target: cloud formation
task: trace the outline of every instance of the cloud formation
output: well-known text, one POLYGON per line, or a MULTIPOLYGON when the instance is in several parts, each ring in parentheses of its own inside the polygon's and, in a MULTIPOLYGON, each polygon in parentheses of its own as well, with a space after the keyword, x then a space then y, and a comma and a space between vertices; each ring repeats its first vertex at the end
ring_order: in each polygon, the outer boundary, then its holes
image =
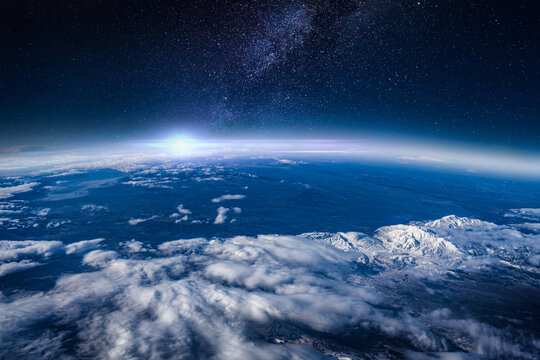
POLYGON ((0 187, 0 199, 4 199, 12 197, 16 194, 21 193, 27 192, 31 191, 35 187, 39 185, 39 183, 37 182, 31 182, 27 183, 16 185, 5 187, 0 187))
POLYGON ((87 240, 76 242, 66 245, 66 254, 74 254, 86 252, 97 248, 100 247, 100 243, 106 239, 103 238, 99 238, 91 240, 87 240))
POLYGON ((22 258, 40 256, 48 257, 57 252, 63 250, 63 243, 59 241, 33 241, 29 240, 25 241, 18 241, 2 240, 0 243, 0 262, 15 261, 22 258))
POLYGON ((540 221, 540 209, 538 208, 521 208, 519 209, 509 209, 507 213, 506 212, 505 217, 516 217, 528 220, 535 220, 540 221))
POLYGON ((215 203, 219 203, 226 200, 238 200, 246 198, 246 196, 244 195, 236 194, 238 195, 227 194, 216 198, 212 199, 212 202, 215 203))
POLYGON ((0 265, 0 277, 4 276, 5 275, 24 270, 32 268, 41 265, 40 263, 29 261, 31 260, 23 260, 19 262, 12 262, 1 264, 0 265))
POLYGON ((86 204, 81 206, 81 210, 88 211, 92 213, 102 211, 106 211, 110 209, 106 206, 102 205, 88 204, 86 204))
POLYGON ((159 216, 155 215, 148 218, 133 218, 128 221, 129 225, 137 225, 140 223, 146 222, 147 221, 152 220, 158 217, 159 216))
POLYGON ((226 221, 227 217, 226 215, 229 211, 230 210, 229 208, 219 207, 217 210, 217 215, 214 221, 214 224, 222 224, 226 221))
MULTIPOLYGON (((502 267, 511 271, 535 271, 535 256, 540 256, 539 235, 521 233, 514 228, 473 219, 450 216, 434 221, 382 227, 372 236, 357 232, 339 233, 308 233, 297 236, 274 235, 242 236, 220 239, 193 238, 165 242, 141 255, 144 244, 133 240, 121 245, 117 251, 108 250, 100 238, 66 245, 59 242, 24 241, 0 241, 0 262, 12 264, 0 269, 7 272, 12 268, 38 266, 34 257, 83 255, 82 262, 84 270, 61 276, 52 290, 18 296, 0 295, 0 344, 0 357, 91 358, 129 358, 295 359, 344 358, 366 353, 367 358, 384 358, 389 351, 414 359, 493 358, 533 359, 538 353, 530 336, 517 336, 509 327, 499 328, 455 313, 447 307, 411 312, 406 298, 401 298, 396 307, 387 289, 397 293, 395 281, 410 273, 419 278, 436 274, 447 283, 457 276, 457 270, 471 275, 485 264, 502 267)), ((220 208, 224 217, 228 209, 220 208)))

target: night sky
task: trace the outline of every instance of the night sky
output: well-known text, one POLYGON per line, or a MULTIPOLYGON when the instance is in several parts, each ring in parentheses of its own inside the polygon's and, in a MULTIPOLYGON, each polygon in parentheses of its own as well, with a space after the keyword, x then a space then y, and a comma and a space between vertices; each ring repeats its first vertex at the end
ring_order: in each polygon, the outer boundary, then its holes
POLYGON ((120 1, 52 1, 3 0, 0 4, 0 142, 9 145, 83 138, 138 137, 188 129, 216 135, 241 134, 298 134, 303 136, 353 134, 380 132, 391 135, 410 134, 441 140, 453 139, 483 144, 539 149, 540 140, 540 1, 448 1, 393 1, 377 0, 355 1, 120 1))

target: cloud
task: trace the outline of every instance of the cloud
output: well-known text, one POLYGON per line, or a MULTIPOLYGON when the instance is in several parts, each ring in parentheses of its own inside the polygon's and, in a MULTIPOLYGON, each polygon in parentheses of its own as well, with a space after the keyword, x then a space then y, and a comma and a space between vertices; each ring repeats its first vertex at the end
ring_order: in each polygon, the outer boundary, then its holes
POLYGON ((540 223, 533 223, 525 222, 527 223, 515 224, 509 224, 513 227, 516 227, 522 229, 534 232, 540 232, 540 223))
POLYGON ((225 179, 223 177, 219 177, 213 176, 211 177, 197 177, 196 176, 195 181, 199 182, 208 181, 221 181, 225 179))
POLYGON ((217 213, 218 213, 214 221, 214 224, 223 224, 227 218, 226 214, 228 213, 230 209, 228 208, 220 207, 217 209, 217 213))
POLYGON ((148 218, 133 218, 128 221, 129 224, 134 226, 140 223, 142 223, 159 217, 156 215, 155 215, 148 218))
POLYGON ((60 252, 64 249, 63 243, 59 241, 16 241, 4 240, 0 242, 0 277, 9 274, 17 272, 38 266, 42 264, 34 260, 42 260, 60 252))
POLYGON ((297 163, 296 161, 287 159, 275 159, 280 163, 285 164, 296 165, 297 163))
POLYGON ((0 262, 13 261, 26 257, 30 257, 41 256, 46 257, 63 250, 63 243, 59 241, 33 241, 29 240, 23 241, 18 241, 2 240, 0 243, 0 262))
POLYGON ((528 262, 532 265, 538 267, 540 267, 540 254, 537 254, 533 255, 528 258, 528 262))
POLYGON ((508 217, 513 217, 522 218, 526 220, 539 220, 540 222, 540 209, 538 208, 522 208, 518 209, 509 209, 507 213, 503 216, 508 217))
POLYGON ((59 220, 55 219, 51 221, 49 221, 46 225, 46 227, 49 229, 56 228, 60 226, 71 222, 71 220, 59 220))
POLYGON ((51 291, 0 302, 0 317, 5 326, 0 329, 0 341, 5 345, 0 350, 0 356, 23 354, 28 357, 49 352, 49 357, 60 356, 64 350, 54 339, 61 337, 77 339, 77 345, 70 348, 73 357, 123 358, 198 358, 239 359, 250 358, 283 359, 324 358, 313 343, 324 342, 329 333, 339 334, 343 328, 360 326, 363 333, 375 330, 385 336, 402 335, 416 346, 427 349, 437 349, 442 344, 423 324, 403 313, 386 314, 372 305, 381 302, 381 297, 348 281, 353 275, 354 255, 310 239, 291 236, 261 236, 255 237, 238 237, 216 241, 202 239, 180 240, 159 245, 160 256, 143 260, 125 259, 114 251, 94 250, 84 256, 83 263, 95 267, 94 271, 62 276, 51 291), (49 324, 49 332, 33 331, 32 326, 37 323, 49 324), (70 323, 69 329, 60 325, 70 323))
POLYGON ((238 200, 246 198, 246 196, 244 195, 236 194, 238 195, 225 194, 227 195, 223 195, 217 198, 212 199, 212 202, 215 203, 219 203, 225 200, 238 200))
POLYGON ((0 265, 0 277, 9 274, 16 272, 22 271, 28 269, 41 265, 40 263, 33 262, 29 260, 23 260, 19 262, 12 262, 1 264, 0 265))
POLYGON ((185 221, 188 221, 188 217, 189 216, 185 215, 184 216, 180 218, 175 220, 176 225, 177 224, 185 221))
POLYGON ((30 183, 25 183, 23 184, 5 187, 0 187, 0 199, 4 199, 12 197, 16 194, 21 193, 27 192, 31 191, 35 187, 39 185, 39 183, 37 182, 28 182, 30 183))
MULTIPOLYGON (((65 358, 133 358, 294 359, 361 356, 374 359, 395 351, 413 359, 536 358, 531 336, 507 326, 499 328, 461 315, 465 303, 460 296, 448 297, 462 290, 453 280, 461 274, 470 274, 481 261, 490 261, 491 266, 500 266, 522 276, 528 267, 538 266, 539 235, 519 233, 515 228, 469 218, 450 216, 432 221, 382 227, 372 236, 357 232, 329 233, 308 233, 297 236, 270 235, 182 239, 165 242, 141 255, 144 244, 134 240, 121 244, 118 252, 92 248, 101 244, 97 239, 65 245, 59 242, 0 242, 0 259, 13 264, 0 269, 38 265, 33 256, 66 256, 68 246, 87 251, 82 260, 83 267, 58 278, 54 288, 37 293, 22 293, 15 296, 0 295, 0 334, 0 358, 34 357, 65 358), (458 302, 459 314, 445 308, 432 308, 425 298, 407 294, 409 284, 433 284, 450 290, 439 297, 445 305, 458 302), (414 281, 437 272, 443 281, 432 277, 425 283, 414 281), (410 274, 419 275, 408 282, 403 281, 410 274)), ((223 217, 229 209, 220 207, 223 217)))
POLYGON ((36 215, 41 216, 47 216, 51 210, 50 208, 44 208, 36 212, 36 215))
POLYGON ((173 241, 165 242, 159 245, 158 248, 160 251, 168 255, 171 255, 177 253, 182 253, 189 252, 191 253, 200 251, 201 248, 207 245, 208 240, 204 238, 195 238, 191 239, 182 239, 173 241))
POLYGON ((454 318, 451 311, 447 309, 438 309, 430 314, 431 319, 439 326, 443 326, 454 331, 456 335, 466 337, 470 342, 466 347, 471 352, 482 355, 489 359, 494 358, 506 358, 511 359, 528 358, 533 359, 534 355, 522 350, 519 344, 513 343, 504 330, 486 324, 473 319, 454 318))
POLYGON ((81 206, 81 210, 85 211, 94 212, 103 211, 107 211, 109 208, 107 206, 91 204, 86 204, 81 206))
POLYGON ((179 206, 178 204, 177 210, 179 214, 188 215, 193 213, 189 210, 184 208, 182 204, 180 204, 179 206))
MULTIPOLYGON (((71 181, 66 185, 59 186, 52 189, 48 192, 44 200, 49 201, 60 201, 88 196, 90 191, 90 190, 108 187, 114 185, 120 177, 100 177, 102 178, 80 181, 71 181)), ((57 184, 61 184, 65 182, 57 180, 57 184)))
POLYGON ((12 202, 0 202, 0 214, 10 214, 8 215, 17 214, 21 214, 25 209, 26 211, 26 207, 21 205, 20 203, 12 202))
POLYGON ((132 240, 119 244, 121 245, 130 253, 134 253, 145 252, 149 251, 148 249, 144 247, 144 245, 141 241, 137 241, 134 239, 130 239, 132 240))
POLYGON ((95 267, 103 267, 114 260, 118 258, 118 254, 116 252, 112 251, 98 250, 94 250, 85 255, 83 259, 83 264, 89 265, 95 267))
POLYGON ((174 218, 176 224, 186 221, 188 221, 189 217, 187 216, 193 213, 189 210, 185 208, 184 208, 182 204, 179 204, 177 208, 178 213, 174 213, 169 216, 170 218, 174 218), (181 214, 185 216, 183 216, 181 218, 181 214))
POLYGON ((163 180, 151 178, 145 178, 137 177, 129 181, 124 182, 121 184, 140 187, 144 187, 153 189, 157 188, 166 189, 173 189, 172 185, 167 185, 174 182, 171 180, 163 180))
POLYGON ((441 159, 432 157, 424 156, 412 157, 414 156, 401 156, 403 157, 399 157, 399 159, 408 161, 423 162, 442 163, 447 163, 448 161, 441 159))
POLYGON ((106 239, 103 238, 99 238, 91 240, 87 240, 76 242, 66 245, 66 254, 76 254, 86 252, 97 248, 100 247, 100 243, 106 239))

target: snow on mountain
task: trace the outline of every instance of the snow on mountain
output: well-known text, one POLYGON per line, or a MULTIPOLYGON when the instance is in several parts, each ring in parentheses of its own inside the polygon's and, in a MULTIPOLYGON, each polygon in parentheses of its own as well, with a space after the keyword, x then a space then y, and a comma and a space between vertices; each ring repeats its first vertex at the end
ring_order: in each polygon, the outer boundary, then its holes
POLYGON ((383 244, 391 253, 398 254, 405 254, 417 257, 429 257, 437 259, 444 258, 460 258, 462 254, 455 245, 432 232, 413 225, 395 225, 379 228, 376 232, 375 237, 381 240, 383 244))
POLYGON ((372 237, 363 233, 353 232, 326 233, 322 232, 306 233, 299 236, 330 245, 345 252, 354 252, 358 263, 382 266, 387 269, 409 267, 437 269, 440 273, 449 268, 466 268, 470 270, 496 265, 521 267, 526 271, 538 272, 538 268, 530 267, 536 263, 530 260, 540 256, 540 234, 524 234, 514 227, 505 225, 499 225, 481 220, 451 215, 437 220, 387 226, 377 229, 372 237))
POLYGON ((477 219, 473 219, 465 217, 458 217, 454 215, 450 215, 439 219, 431 221, 425 223, 425 226, 431 228, 446 228, 450 229, 463 228, 472 228, 484 224, 489 224, 493 225, 495 224, 488 223, 477 219))

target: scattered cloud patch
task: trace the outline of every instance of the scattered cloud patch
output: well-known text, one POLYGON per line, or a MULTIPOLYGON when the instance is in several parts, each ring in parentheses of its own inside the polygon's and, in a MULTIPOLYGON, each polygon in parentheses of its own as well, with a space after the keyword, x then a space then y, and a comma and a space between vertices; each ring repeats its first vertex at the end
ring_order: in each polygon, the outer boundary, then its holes
POLYGON ((242 195, 238 194, 234 195, 230 194, 226 194, 216 198, 212 199, 212 202, 215 203, 219 203, 226 200, 236 200, 245 199, 246 197, 246 195, 242 195))
POLYGON ((286 164, 294 165, 298 163, 297 162, 292 160, 284 159, 276 159, 279 163, 286 164))
POLYGON ((28 260, 23 260, 19 262, 12 262, 0 264, 0 277, 13 273, 29 269, 38 266, 42 265, 42 264, 28 260))
POLYGON ((119 244, 121 245, 130 253, 137 253, 150 251, 148 249, 144 247, 144 245, 141 241, 137 241, 134 239, 130 239, 132 240, 119 244))
POLYGON ((112 251, 99 250, 95 250, 86 254, 83 259, 83 264, 89 265, 93 267, 103 267, 119 257, 119 256, 116 252, 112 251))
POLYGON ((20 241, 2 240, 0 243, 0 262, 15 261, 25 257, 33 257, 38 256, 47 257, 59 251, 63 250, 63 243, 59 241, 34 241, 30 240, 20 241))
POLYGON ((96 238, 98 239, 87 240, 76 242, 66 245, 66 254, 77 254, 89 251, 100 247, 101 245, 100 243, 106 239, 103 238, 96 238))
POLYGON ((230 210, 229 208, 219 207, 217 210, 217 215, 214 221, 214 224, 222 224, 226 221, 227 217, 226 215, 229 211, 230 210))
POLYGON ((46 226, 49 229, 53 229, 65 224, 67 224, 71 222, 70 220, 59 220, 55 219, 48 222, 46 226))
POLYGON ((12 197, 16 194, 21 193, 28 192, 32 190, 37 186, 40 184, 37 182, 28 182, 30 183, 25 183, 23 184, 5 187, 0 187, 0 199, 4 199, 12 197))
POLYGON ((189 210, 184 208, 182 204, 180 204, 179 206, 178 204, 177 210, 179 214, 188 215, 193 213, 189 210))
POLYGON ((0 276, 2 276, 32 268, 41 265, 37 260, 42 260, 62 251, 64 247, 61 241, 16 241, 4 240, 0 242, 0 276))
POLYGON ((171 180, 166 180, 150 178, 145 178, 137 177, 129 181, 124 182, 121 184, 148 188, 155 189, 153 188, 169 189, 173 189, 173 188, 170 184, 174 182, 171 180))
POLYGON ((133 225, 134 226, 147 221, 152 220, 159 217, 156 215, 155 215, 148 218, 133 218, 128 221, 129 225, 133 225))
POLYGON ((219 181, 226 180, 222 177, 210 176, 212 177, 197 177, 196 176, 195 181, 199 182, 208 181, 219 181))
POLYGON ((91 212, 107 211, 109 210, 108 206, 91 204, 86 204, 81 206, 81 210, 91 212))
POLYGON ((193 213, 189 210, 183 207, 183 204, 179 204, 177 208, 178 213, 174 213, 169 216, 171 218, 175 219, 175 223, 177 224, 181 222, 188 221, 189 217, 187 216, 193 213), (183 215, 185 216, 180 216, 183 215))
POLYGON ((184 216, 180 218, 175 220, 176 225, 177 224, 179 223, 188 221, 189 217, 188 219, 188 215, 184 215, 184 216))
POLYGON ((19 214, 24 213, 22 212, 28 208, 19 202, 10 201, 12 202, 0 202, 0 214, 9 214, 7 215, 19 214))
POLYGON ((47 216, 51 210, 50 208, 43 208, 36 212, 36 215, 41 216, 47 216))

